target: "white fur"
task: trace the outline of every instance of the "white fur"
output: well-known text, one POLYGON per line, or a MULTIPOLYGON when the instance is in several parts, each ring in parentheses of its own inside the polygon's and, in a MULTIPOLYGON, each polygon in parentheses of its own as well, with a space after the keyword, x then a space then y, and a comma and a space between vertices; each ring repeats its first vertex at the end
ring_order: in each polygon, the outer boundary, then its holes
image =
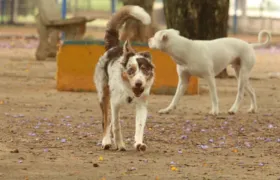
MULTIPOLYGON (((149 96, 150 90, 154 80, 154 77, 147 81, 145 79, 141 71, 137 68, 135 75, 129 82, 122 80, 122 73, 123 67, 121 63, 123 59, 122 55, 116 62, 109 64, 108 68, 109 78, 106 77, 104 69, 104 65, 107 59, 107 54, 105 53, 100 59, 95 69, 94 80, 97 89, 99 101, 101 101, 103 94, 103 88, 105 84, 109 84, 110 90, 111 121, 111 125, 107 127, 107 134, 103 138, 102 142, 102 146, 111 145, 111 140, 110 133, 112 127, 112 130, 116 146, 120 150, 125 150, 125 144, 123 140, 119 118, 119 114, 121 106, 126 103, 128 97, 133 97, 133 102, 136 106, 136 118, 135 143, 135 147, 139 149, 146 148, 146 146, 143 142, 143 137, 147 116, 147 104, 147 97, 149 96), (140 97, 135 97, 132 88, 137 80, 141 80, 144 91, 140 97)), ((131 57, 126 67, 137 64, 135 59, 138 55, 131 57)))
POLYGON ((178 103, 180 98, 184 94, 187 87, 189 77, 192 75, 203 78, 208 82, 212 104, 212 109, 209 114, 217 115, 219 112, 218 100, 215 77, 218 74, 230 64, 231 64, 235 70, 238 81, 238 90, 236 100, 228 112, 232 114, 237 112, 244 94, 244 90, 248 91, 251 101, 249 112, 257 112, 257 107, 256 96, 254 91, 249 82, 249 76, 256 60, 255 53, 253 48, 269 44, 270 38, 270 34, 266 31, 261 31, 259 34, 259 43, 255 44, 250 44, 242 40, 234 38, 222 38, 208 41, 192 40, 180 36, 179 31, 172 29, 168 29, 166 30, 158 31, 153 37, 149 39, 149 48, 159 49, 169 54, 177 64, 177 69, 179 80, 175 95, 172 101, 168 107, 159 111, 159 113, 167 113, 174 109, 178 103), (260 42, 261 38, 265 33, 268 37, 265 43, 260 42), (240 65, 239 63, 238 58, 240 59, 240 65))
POLYGON ((130 15, 141 21, 143 24, 148 25, 151 23, 151 18, 150 16, 142 7, 138 6, 133 6, 130 10, 130 15))

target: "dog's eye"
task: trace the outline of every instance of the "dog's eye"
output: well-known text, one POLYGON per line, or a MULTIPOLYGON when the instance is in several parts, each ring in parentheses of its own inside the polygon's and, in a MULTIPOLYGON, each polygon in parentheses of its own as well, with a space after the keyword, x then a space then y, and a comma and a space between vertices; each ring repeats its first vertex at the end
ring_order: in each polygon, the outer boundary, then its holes
POLYGON ((131 67, 131 68, 128 69, 127 72, 128 75, 131 75, 135 73, 135 69, 131 67))
POLYGON ((147 68, 143 66, 141 68, 142 72, 146 75, 149 75, 150 74, 150 70, 147 68))

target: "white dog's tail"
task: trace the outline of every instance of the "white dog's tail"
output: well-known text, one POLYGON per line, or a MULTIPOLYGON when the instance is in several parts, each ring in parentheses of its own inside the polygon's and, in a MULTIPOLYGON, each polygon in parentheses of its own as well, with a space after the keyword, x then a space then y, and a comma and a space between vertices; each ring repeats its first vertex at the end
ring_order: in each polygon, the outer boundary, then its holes
POLYGON ((258 37, 258 43, 252 43, 251 45, 255 48, 265 46, 269 44, 271 39, 271 35, 270 32, 266 31, 267 30, 263 30, 259 32, 258 37), (262 43, 261 41, 265 33, 266 37, 266 41, 262 43))
POLYGON ((106 30, 104 39, 105 43, 105 47, 106 51, 113 47, 118 46, 119 44, 119 30, 124 23, 130 18, 133 18, 139 20, 144 24, 147 25, 151 23, 151 18, 149 14, 142 8, 138 6, 128 5, 126 6, 124 6, 118 11, 114 14, 107 24, 107 28, 106 30))

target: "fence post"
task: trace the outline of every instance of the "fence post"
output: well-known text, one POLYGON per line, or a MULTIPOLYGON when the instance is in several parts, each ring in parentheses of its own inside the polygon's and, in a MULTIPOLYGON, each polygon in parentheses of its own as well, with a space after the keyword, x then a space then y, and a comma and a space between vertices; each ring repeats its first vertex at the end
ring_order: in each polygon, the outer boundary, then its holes
POLYGON ((117 0, 111 0, 111 12, 112 14, 116 12, 116 8, 117 0))
POLYGON ((1 24, 4 24, 5 8, 6 10, 5 6, 6 4, 6 0, 1 0, 1 24))
MULTIPOLYGON (((67 7, 67 0, 63 0, 62 2, 62 6, 61 9, 62 7, 61 11, 62 15, 62 19, 66 19, 67 7)), ((65 35, 62 31, 62 40, 66 39, 65 38, 65 35)))
POLYGON ((66 18, 67 8, 67 0, 63 0, 62 3, 62 11, 61 9, 62 14, 62 18, 65 19, 66 18))
POLYGON ((236 34, 237 32, 237 17, 238 19, 237 14, 238 4, 238 0, 235 0, 234 12, 233 23, 233 33, 236 34))

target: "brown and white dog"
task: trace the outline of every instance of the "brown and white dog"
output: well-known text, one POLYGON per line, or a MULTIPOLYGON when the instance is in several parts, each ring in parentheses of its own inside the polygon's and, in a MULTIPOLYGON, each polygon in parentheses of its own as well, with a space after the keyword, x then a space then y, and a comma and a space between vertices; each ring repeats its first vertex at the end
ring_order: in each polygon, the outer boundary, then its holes
POLYGON ((146 151, 146 146, 143 142, 144 127, 145 127, 147 116, 147 97, 149 96, 151 87, 154 81, 154 67, 151 60, 151 56, 149 52, 135 52, 130 45, 129 41, 125 42, 123 47, 120 46, 119 37, 119 28, 125 23, 127 19, 132 18, 139 20, 146 25, 150 24, 151 20, 150 16, 145 10, 138 6, 124 6, 117 12, 112 17, 108 23, 105 38, 105 47, 106 51, 95 67, 94 80, 96 86, 100 105, 103 115, 103 136, 102 145, 103 149, 109 149, 111 146, 111 130, 113 135, 116 148, 121 151, 126 150, 123 140, 119 118, 119 112, 122 104, 129 103, 134 103, 136 106, 136 119, 135 142, 134 146, 138 151, 146 151), (111 123, 108 122, 108 116, 109 102, 111 107, 111 123))

